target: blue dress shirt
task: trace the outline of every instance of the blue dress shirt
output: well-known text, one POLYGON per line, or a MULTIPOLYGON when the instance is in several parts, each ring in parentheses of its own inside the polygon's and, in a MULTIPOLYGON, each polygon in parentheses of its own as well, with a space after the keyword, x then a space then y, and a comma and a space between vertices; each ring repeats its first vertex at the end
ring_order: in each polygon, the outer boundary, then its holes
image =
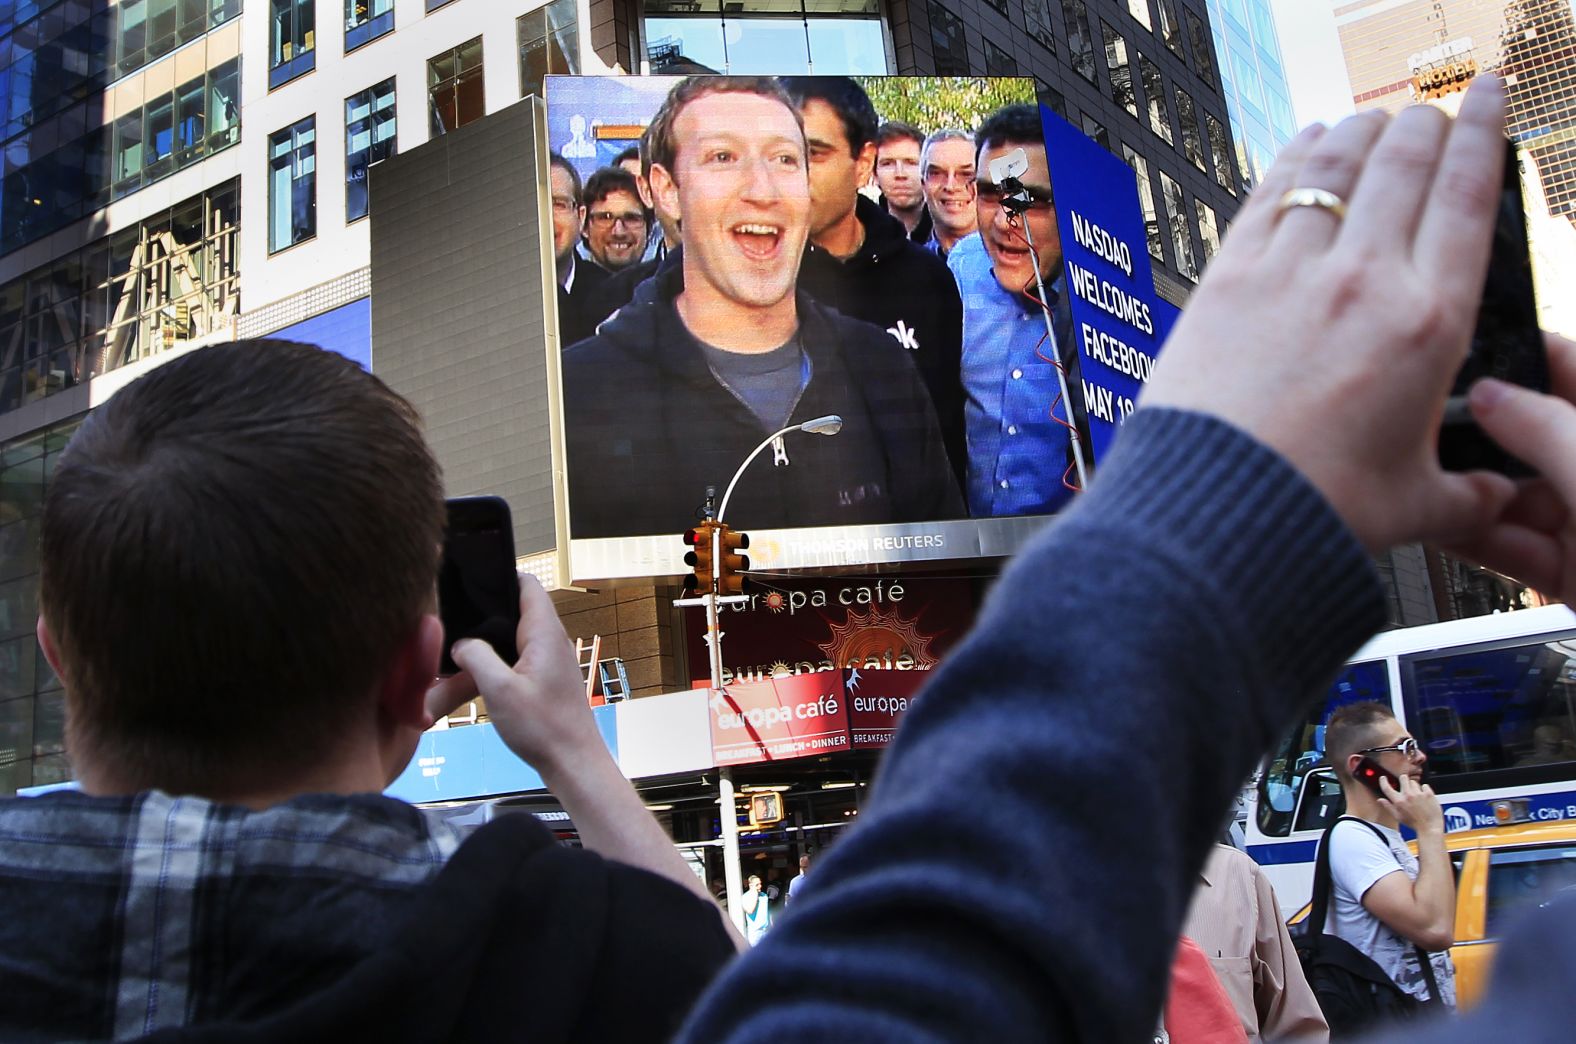
MULTIPOLYGON (((994 278, 990 258, 977 232, 959 241, 946 258, 958 283, 964 306, 962 361, 968 462, 967 495, 970 515, 977 518, 1051 513, 1066 505, 1072 494, 1061 481, 1068 464, 1069 431, 1051 416, 1060 388, 1041 309, 1025 295, 1006 292, 994 278)), ((1073 356, 1071 321, 1062 272, 1056 271, 1046 289, 1062 359, 1073 356)), ((1068 371, 1068 387, 1077 388, 1078 377, 1075 364, 1068 371)), ((1065 402, 1056 406, 1055 415, 1065 421, 1069 415, 1065 402)))

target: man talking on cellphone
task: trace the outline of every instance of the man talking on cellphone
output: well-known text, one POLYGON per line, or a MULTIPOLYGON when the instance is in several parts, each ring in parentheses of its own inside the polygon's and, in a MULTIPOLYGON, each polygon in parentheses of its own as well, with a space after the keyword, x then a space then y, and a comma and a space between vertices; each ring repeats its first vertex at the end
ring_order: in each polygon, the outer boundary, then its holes
POLYGON ((541 585, 522 577, 518 663, 511 669, 482 640, 457 641, 452 654, 463 672, 433 685, 445 634, 433 611, 444 522, 442 478, 410 404, 341 355, 285 341, 245 341, 191 351, 127 385, 85 419, 55 468, 42 508, 39 646, 65 687, 67 751, 81 789, 0 801, 0 937, 6 954, 0 1039, 104 1040, 196 1031, 211 1040, 664 1039, 735 945, 723 918, 612 760, 592 718, 571 646, 541 585), (425 728, 480 691, 505 745, 537 769, 573 819, 584 849, 564 849, 531 815, 502 816, 463 840, 446 822, 379 793, 406 767, 425 728), (605 980, 618 983, 616 1003, 601 1003, 605 980))
POLYGON ((1448 951, 1454 943, 1455 881, 1445 844, 1443 814, 1432 788, 1421 782, 1427 756, 1387 707, 1370 701, 1343 705, 1331 716, 1325 731, 1326 757, 1335 772, 1345 799, 1346 812, 1329 833, 1331 893, 1327 930, 1371 958, 1401 990, 1423 1003, 1434 999, 1450 1009, 1455 1007, 1454 970, 1448 951), (1419 953, 1428 953, 1439 997, 1433 996, 1419 953), (1418 851, 1413 855, 1399 831, 1403 825, 1415 832, 1418 851))

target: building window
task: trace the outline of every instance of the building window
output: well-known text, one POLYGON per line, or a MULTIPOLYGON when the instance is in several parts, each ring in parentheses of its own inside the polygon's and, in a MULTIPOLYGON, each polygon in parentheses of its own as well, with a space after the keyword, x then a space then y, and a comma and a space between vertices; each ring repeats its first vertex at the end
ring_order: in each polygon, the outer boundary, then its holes
POLYGON ((521 97, 532 94, 542 96, 544 77, 550 74, 573 74, 578 72, 578 35, 575 0, 554 0, 541 8, 517 19, 521 97))
POLYGON ((986 60, 986 75, 991 76, 1011 77, 1018 75, 1018 65, 1013 57, 986 38, 984 45, 986 60))
POLYGON ((177 87, 175 91, 152 97, 143 107, 124 114, 109 126, 91 132, 77 146, 88 159, 81 163, 75 183, 88 210, 114 199, 119 199, 239 141, 239 59, 233 59, 177 87), (111 160, 107 171, 104 158, 111 160))
POLYGON ((1066 101, 1062 93, 1053 88, 1045 81, 1039 77, 1035 77, 1037 101, 1066 120, 1068 110, 1066 101))
POLYGON ((346 136, 346 221, 353 221, 368 214, 368 169, 373 164, 396 153, 396 109, 395 80, 391 78, 345 100, 346 136))
POLYGON ((1136 118, 1138 114, 1129 59, 1125 39, 1102 19, 1101 24, 1103 33, 1112 100, 1136 118))
POLYGON ((1131 147, 1123 145, 1122 152, 1125 160, 1135 173, 1138 193, 1145 224, 1147 244, 1150 255, 1158 260, 1164 261, 1163 240, 1158 220, 1148 166, 1144 157, 1131 147))
POLYGON ((1056 54, 1055 32, 1051 22, 1048 5, 1049 0, 1024 0, 1023 4, 1025 27, 1029 36, 1052 53, 1056 54))
POLYGON ((348 53, 394 30, 394 0, 345 0, 345 27, 344 50, 348 53))
POLYGON ((1193 99, 1187 92, 1180 88, 1176 88, 1177 116, 1181 132, 1184 155, 1201 171, 1207 171, 1203 145, 1193 99))
POLYGON ((1160 34, 1166 46, 1179 57, 1183 57, 1182 27, 1178 18, 1174 0, 1157 0, 1160 25, 1160 34))
POLYGON ((1162 192, 1177 268, 1181 274, 1194 281, 1198 279, 1198 268, 1193 252, 1191 231, 1189 226, 1185 195, 1181 186, 1162 170, 1159 174, 1162 186, 1162 192))
POLYGON ((1081 122, 1083 133, 1106 149, 1111 149, 1107 129, 1100 123, 1085 113, 1081 122))
POLYGON ((1091 84, 1097 83, 1093 40, 1085 0, 1062 0, 1070 57, 1074 70, 1091 84))
POLYGON ((315 117, 309 117, 294 125, 271 135, 269 141, 270 174, 269 179, 269 253, 276 252, 315 237, 315 117))
MULTIPOLYGON (((714 71, 735 74, 785 75, 794 74, 884 75, 889 72, 878 0, 750 0, 721 4, 716 0, 644 0, 646 55, 653 75, 682 63, 697 64, 714 71)), ((931 7, 931 40, 955 38, 957 50, 936 59, 961 63, 960 75, 968 72, 960 23, 941 7, 931 7)))
POLYGON ((1148 0, 1127 0, 1127 6, 1133 18, 1147 30, 1153 31, 1153 27, 1149 8, 1148 0))
POLYGON ((966 76, 969 72, 964 25, 958 17, 939 5, 935 0, 929 0, 928 10, 931 27, 931 40, 937 76, 966 76))
POLYGON ((1235 197, 1236 191, 1231 174, 1228 139, 1223 124, 1212 115, 1205 113, 1204 121, 1211 154, 1214 163, 1215 181, 1235 197))
POLYGON ((428 85, 430 136, 435 137, 480 118, 485 114, 483 79, 482 38, 478 36, 428 61, 428 85))
POLYGON ((315 66, 315 0, 271 0, 269 90, 273 89, 312 70, 315 66))
POLYGON ((11 410, 125 364, 227 327, 238 313, 238 181, 232 180, 0 286, 0 412, 11 410))
POLYGON ((985 3, 1004 17, 1008 14, 1006 0, 985 0, 985 3))
POLYGON ((1154 63, 1140 54, 1138 60, 1143 87, 1148 107, 1149 123, 1151 130, 1169 144, 1174 144, 1173 132, 1160 70, 1154 63))
POLYGON ((1195 68, 1201 80, 1212 88, 1218 87, 1212 40, 1201 19, 1191 10, 1184 8, 1184 17, 1194 59, 1195 68))
POLYGON ((1215 210, 1202 201, 1195 200, 1204 263, 1207 264, 1220 251, 1220 231, 1215 210))
MULTIPOLYGON (((84 84, 108 74, 113 78, 128 75, 242 13, 240 0, 122 0, 83 22, 84 47, 77 53, 88 60, 63 63, 61 90, 45 95, 51 101, 68 102, 82 97, 71 80, 80 78, 84 84)), ((38 15, 43 21, 31 27, 24 16, 19 22, 14 40, 26 39, 36 31, 47 34, 63 15, 57 10, 38 15)), ((36 10, 56 5, 33 3, 19 6, 36 10)), ((34 112, 34 122, 49 113, 34 112)), ((10 32, 10 25, 2 25, 0 32, 10 32)), ((68 11, 63 17, 70 20, 74 14, 68 11)), ((88 5, 74 5, 84 12, 88 5)))

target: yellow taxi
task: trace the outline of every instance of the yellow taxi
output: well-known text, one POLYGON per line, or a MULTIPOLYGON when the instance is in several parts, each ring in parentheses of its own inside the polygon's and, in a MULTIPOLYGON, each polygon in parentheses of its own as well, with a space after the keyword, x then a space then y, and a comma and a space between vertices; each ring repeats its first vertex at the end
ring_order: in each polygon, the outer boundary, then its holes
MULTIPOLYGON (((1471 1007, 1483 994, 1498 939, 1523 911, 1545 905, 1561 893, 1576 891, 1576 820, 1528 822, 1526 800, 1511 799, 1493 802, 1493 814, 1501 826, 1447 833, 1445 838, 1457 879, 1456 942, 1450 953, 1455 964, 1458 1009, 1471 1007)), ((1306 919, 1310 907, 1304 906, 1288 922, 1294 925, 1306 919)))

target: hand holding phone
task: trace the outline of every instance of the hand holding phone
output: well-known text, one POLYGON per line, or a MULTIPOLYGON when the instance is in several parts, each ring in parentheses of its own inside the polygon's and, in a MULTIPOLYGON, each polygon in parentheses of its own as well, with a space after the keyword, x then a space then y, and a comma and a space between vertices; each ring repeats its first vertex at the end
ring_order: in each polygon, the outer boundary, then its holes
POLYGON ((1514 143, 1506 140, 1502 186, 1489 267, 1468 357, 1456 376, 1443 415, 1438 449, 1441 465, 1449 471, 1488 470, 1516 477, 1531 475, 1533 469, 1501 447, 1481 429, 1467 406, 1467 393, 1478 378, 1491 377, 1541 392, 1550 390, 1550 371, 1537 311, 1518 159, 1514 143))
POLYGON ((459 670, 452 657, 453 644, 463 638, 478 638, 487 642, 507 665, 517 660, 516 636, 520 619, 520 598, 510 514, 507 504, 499 497, 481 496, 446 500, 447 523, 439 583, 439 613, 445 633, 440 673, 452 676, 459 670))

